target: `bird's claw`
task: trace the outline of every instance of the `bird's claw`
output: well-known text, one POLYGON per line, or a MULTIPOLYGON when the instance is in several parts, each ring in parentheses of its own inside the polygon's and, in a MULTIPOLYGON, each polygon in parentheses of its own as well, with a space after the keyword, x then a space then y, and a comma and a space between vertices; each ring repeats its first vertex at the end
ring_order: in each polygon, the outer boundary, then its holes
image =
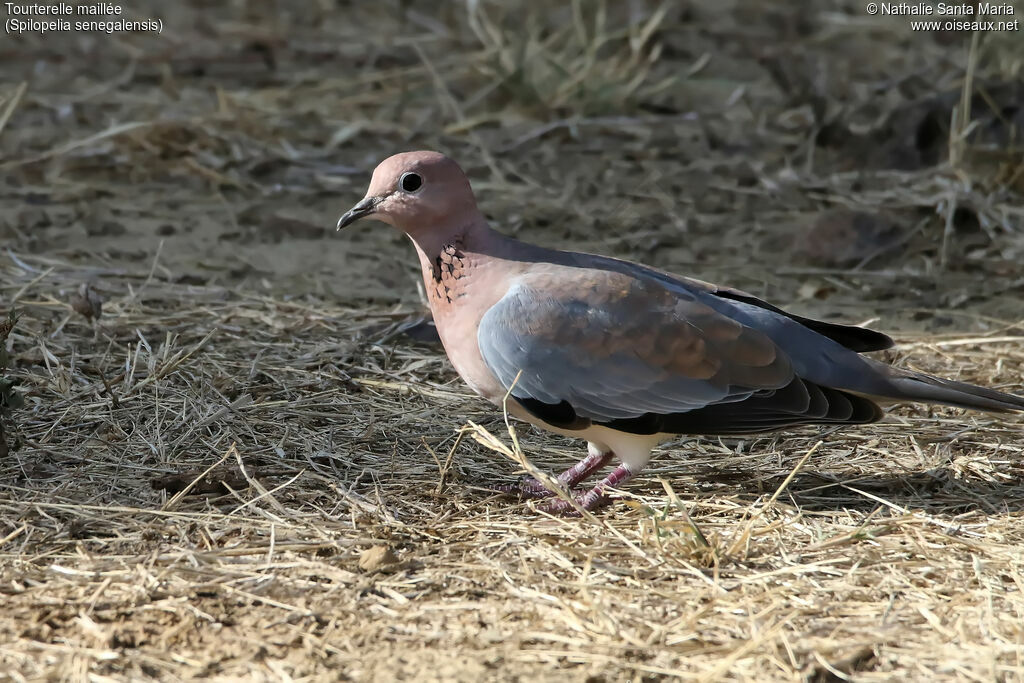
POLYGON ((527 477, 522 478, 519 482, 511 484, 505 484, 494 487, 495 491, 504 494, 517 496, 522 499, 542 499, 556 496, 556 494, 548 489, 543 483, 532 477, 527 477))
MULTIPOLYGON (((591 512, 610 503, 617 497, 601 493, 597 493, 593 490, 584 492, 574 493, 573 498, 580 508, 591 512)), ((582 516, 578 509, 565 500, 560 498, 546 501, 537 508, 542 511, 554 515, 564 517, 578 517, 582 516)))
MULTIPOLYGON (((545 500, 536 509, 550 514, 563 517, 577 517, 581 516, 577 508, 567 501, 548 489, 537 479, 530 477, 523 477, 518 483, 495 486, 494 490, 500 493, 517 496, 522 500, 545 500)), ((577 505, 588 511, 596 509, 610 503, 615 497, 592 489, 574 488, 569 491, 577 505)))

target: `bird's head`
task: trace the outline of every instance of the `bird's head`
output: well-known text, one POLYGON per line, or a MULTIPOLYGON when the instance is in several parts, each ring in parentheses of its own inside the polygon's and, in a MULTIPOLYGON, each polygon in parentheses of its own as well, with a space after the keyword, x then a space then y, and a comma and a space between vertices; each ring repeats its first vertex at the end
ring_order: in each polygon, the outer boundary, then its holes
POLYGON ((404 231, 417 241, 431 232, 456 230, 479 215, 469 181, 460 167, 452 160, 439 152, 417 151, 397 154, 382 161, 375 169, 365 197, 339 218, 337 225, 339 230, 365 217, 382 221, 404 231))

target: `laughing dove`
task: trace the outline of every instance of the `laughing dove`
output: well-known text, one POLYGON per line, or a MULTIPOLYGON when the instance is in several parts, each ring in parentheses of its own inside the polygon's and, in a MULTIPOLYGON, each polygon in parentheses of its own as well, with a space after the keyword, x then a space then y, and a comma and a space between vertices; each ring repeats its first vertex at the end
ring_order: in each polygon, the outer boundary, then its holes
MULTIPOLYGON (((588 510, 606 501, 605 490, 623 483, 644 468, 654 446, 677 435, 738 435, 808 424, 865 424, 882 418, 881 402, 918 401, 995 412, 1024 411, 1024 398, 972 385, 890 367, 860 354, 889 348, 894 342, 886 335, 867 329, 818 321, 790 314, 749 294, 609 257, 548 249, 514 240, 492 230, 478 209, 468 180, 456 162, 437 152, 409 152, 390 157, 376 167, 366 196, 338 220, 338 230, 368 216, 403 230, 415 245, 437 330, 452 364, 471 389, 500 406, 507 395, 510 414, 550 431, 588 440, 588 456, 559 476, 560 484, 571 488, 616 458, 622 463, 577 501, 588 510)), ((540 497, 546 493, 538 483, 523 484, 523 493, 540 497)), ((552 511, 571 512, 571 506, 560 500, 548 505, 552 511)))

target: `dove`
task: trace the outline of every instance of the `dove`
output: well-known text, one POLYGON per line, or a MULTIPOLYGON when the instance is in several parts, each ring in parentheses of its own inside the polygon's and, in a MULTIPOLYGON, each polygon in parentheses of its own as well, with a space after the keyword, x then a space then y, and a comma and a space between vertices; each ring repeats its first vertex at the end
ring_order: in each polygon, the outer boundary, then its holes
MULTIPOLYGON (((1024 397, 893 367, 863 354, 893 347, 892 338, 870 329, 815 320, 790 313, 747 293, 612 257, 552 249, 518 241, 491 229, 477 205, 469 180, 457 163, 439 152, 421 151, 392 155, 375 168, 366 195, 337 221, 338 231, 366 217, 388 224, 409 235, 419 259, 425 288, 440 339, 455 370, 474 391, 520 419, 552 432, 586 440, 587 456, 556 478, 587 511, 609 502, 609 489, 619 487, 644 468, 656 446, 680 435, 734 436, 808 425, 858 425, 881 420, 884 405, 896 402, 923 402, 997 413, 1024 411, 1024 397), (614 462, 618 464, 589 490, 575 487, 614 462)), ((541 483, 528 479, 517 488, 524 497, 552 496, 541 483)), ((555 498, 545 506, 553 513, 575 514, 576 508, 566 500, 555 498)))

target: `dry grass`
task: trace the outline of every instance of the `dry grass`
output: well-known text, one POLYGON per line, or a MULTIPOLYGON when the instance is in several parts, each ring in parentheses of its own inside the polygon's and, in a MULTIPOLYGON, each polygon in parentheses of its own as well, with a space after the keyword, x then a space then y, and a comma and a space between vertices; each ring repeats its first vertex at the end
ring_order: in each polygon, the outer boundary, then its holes
MULTIPOLYGON (((12 451, 0 460, 0 674, 14 679, 511 680, 1024 680, 1024 430, 1020 419, 902 406, 884 424, 835 432, 809 430, 740 441, 690 440, 671 445, 613 507, 585 519, 555 519, 489 491, 520 476, 519 457, 498 411, 476 399, 452 373, 439 348, 408 338, 409 319, 419 315, 409 250, 383 228, 337 238, 326 229, 360 195, 373 162, 398 148, 435 147, 452 152, 470 171, 485 211, 505 230, 549 244, 572 244, 742 286, 802 312, 903 331, 895 362, 1020 393, 1024 374, 1022 157, 1011 105, 1020 105, 1020 52, 1006 36, 984 36, 968 55, 969 38, 909 34, 899 22, 869 21, 856 3, 775 7, 754 2, 688 7, 681 3, 579 1, 552 10, 548 3, 447 5, 430 16, 417 4, 311 5, 302 15, 243 1, 226 9, 139 3, 133 12, 165 17, 166 36, 128 36, 94 44, 20 37, 1 50, 0 129, 0 314, 21 313, 8 341, 10 369, 26 404, 3 419, 12 451), (83 318, 85 283, 105 301, 98 321, 83 318)), ((556 472, 582 456, 581 444, 521 428, 515 433, 530 466, 556 472)))
MULTIPOLYGON (((592 521, 554 519, 488 493, 487 486, 513 480, 517 469, 488 448, 455 437, 463 421, 480 421, 498 438, 505 432, 498 415, 475 399, 449 374, 437 349, 395 341, 396 315, 342 308, 314 298, 293 301, 149 281, 145 272, 107 275, 106 286, 130 293, 106 300, 104 319, 94 327, 72 312, 60 293, 82 278, 78 270, 48 259, 21 257, 3 270, 4 294, 28 284, 18 303, 25 313, 11 337, 20 364, 38 369, 19 376, 30 406, 16 420, 21 447, 4 466, 2 575, 5 597, 3 659, 23 676, 226 677, 327 676, 330 670, 355 678, 413 677, 428 669, 443 678, 677 675, 765 680, 859 672, 865 677, 953 675, 1008 679, 1021 675, 1022 456, 1020 423, 945 411, 901 410, 888 424, 819 436, 814 432, 735 443, 691 442, 665 448, 686 457, 659 457, 645 479, 592 521), (360 554, 376 546, 390 547, 398 563, 361 570, 360 554), (709 544, 701 544, 686 515, 687 509, 709 544), (800 458, 820 437, 823 442, 805 464, 800 458)), ((966 379, 1021 388, 1021 337, 1005 336, 911 344, 904 361, 936 371, 958 366, 966 379)), ((520 436, 534 465, 557 470, 581 455, 579 444, 530 432, 520 436)))

